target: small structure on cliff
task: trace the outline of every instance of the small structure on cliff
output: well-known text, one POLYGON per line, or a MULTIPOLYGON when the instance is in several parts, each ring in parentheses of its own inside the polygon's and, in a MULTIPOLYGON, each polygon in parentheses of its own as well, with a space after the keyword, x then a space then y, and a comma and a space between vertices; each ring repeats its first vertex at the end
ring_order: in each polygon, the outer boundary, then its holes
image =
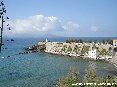
POLYGON ((91 49, 93 50, 88 51, 88 57, 91 58, 96 59, 97 57, 97 53, 96 49, 91 49))
POLYGON ((117 46, 117 39, 113 39, 113 46, 117 46))
POLYGON ((45 42, 48 42, 47 37, 45 42))
POLYGON ((88 57, 93 59, 97 59, 99 55, 99 53, 96 46, 95 45, 91 45, 88 52, 88 57))

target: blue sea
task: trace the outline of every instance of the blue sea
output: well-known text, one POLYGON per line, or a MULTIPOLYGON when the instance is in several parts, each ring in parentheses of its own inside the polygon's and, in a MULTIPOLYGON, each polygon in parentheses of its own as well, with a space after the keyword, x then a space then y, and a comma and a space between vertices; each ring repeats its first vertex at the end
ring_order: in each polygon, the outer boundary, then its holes
MULTIPOLYGON (((83 80, 86 69, 87 69, 93 65, 96 69, 98 75, 101 76, 105 76, 109 75, 113 76, 116 75, 116 71, 117 71, 116 67, 108 63, 104 62, 99 62, 89 60, 85 60, 81 58, 70 57, 57 55, 53 55, 41 52, 35 53, 26 54, 22 55, 18 55, 19 52, 23 52, 25 51, 24 48, 27 47, 31 46, 38 43, 40 41, 45 40, 45 38, 24 38, 26 39, 18 38, 14 38, 14 41, 8 41, 6 40, 10 38, 5 38, 3 42, 4 44, 4 46, 2 48, 2 51, 0 54, 0 87, 55 87, 57 80, 66 76, 69 72, 71 68, 75 69, 75 70, 80 72, 80 78, 83 80), (3 49, 4 48, 6 48, 8 49, 3 49), (8 57, 9 56, 11 57, 8 57)), ((110 37, 101 38, 103 37, 96 37, 92 38, 88 37, 86 37, 78 38, 78 39, 89 40, 101 40, 106 39, 104 40, 110 39, 114 39, 110 37)), ((48 38, 49 41, 64 41, 70 38, 65 37, 63 38, 48 38)), ((78 37, 74 37, 75 39, 78 37)))

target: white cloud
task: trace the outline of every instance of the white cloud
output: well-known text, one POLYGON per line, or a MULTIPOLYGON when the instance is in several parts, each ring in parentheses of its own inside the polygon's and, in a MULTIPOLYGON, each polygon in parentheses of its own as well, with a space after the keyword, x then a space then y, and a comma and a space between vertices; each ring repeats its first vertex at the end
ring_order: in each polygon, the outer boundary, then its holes
POLYGON ((91 26, 91 29, 90 27, 91 31, 95 32, 99 29, 98 28, 97 26, 91 26))
POLYGON ((79 24, 75 23, 74 23, 70 21, 71 22, 68 22, 62 27, 66 30, 72 31, 77 29, 81 26, 79 24))
POLYGON ((13 27, 15 31, 15 33, 30 32, 34 31, 41 32, 52 31, 59 30, 61 25, 60 20, 59 22, 58 18, 52 16, 50 17, 46 17, 42 15, 34 15, 36 16, 32 16, 26 19, 21 20, 17 20, 14 22, 13 23, 13 27))
POLYGON ((4 33, 8 36, 21 36, 19 37, 24 36, 37 36, 47 34, 52 34, 54 33, 58 36, 61 34, 65 35, 63 34, 67 32, 70 30, 74 32, 74 29, 78 29, 79 28, 79 24, 74 23, 72 22, 68 22, 64 25, 65 24, 62 24, 61 20, 60 20, 56 17, 53 16, 47 17, 43 15, 34 15, 36 16, 31 16, 27 18, 23 19, 18 19, 14 21, 11 21, 9 22, 12 29, 10 32, 6 32, 4 33))

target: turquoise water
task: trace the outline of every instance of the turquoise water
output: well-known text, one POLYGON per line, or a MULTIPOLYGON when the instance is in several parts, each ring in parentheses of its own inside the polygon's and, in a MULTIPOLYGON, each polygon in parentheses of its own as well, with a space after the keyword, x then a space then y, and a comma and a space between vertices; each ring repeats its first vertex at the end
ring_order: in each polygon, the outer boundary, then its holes
MULTIPOLYGON (((93 64, 97 71, 97 74, 103 76, 112 75, 112 76, 116 74, 113 72, 117 71, 117 69, 112 65, 107 63, 84 60, 80 58, 70 57, 65 56, 53 55, 45 53, 34 53, 22 55, 17 55, 18 52, 22 52, 24 51, 24 47, 30 46, 43 39, 15 39, 15 41, 13 42, 7 42, 5 39, 4 43, 6 44, 3 46, 9 48, 7 49, 3 49, 1 54, 0 55, 0 87, 55 87, 56 81, 60 78, 66 76, 70 69, 73 68, 77 70, 81 73, 81 78, 83 78, 84 73, 85 75, 85 70, 87 69, 93 64), (11 56, 9 57, 7 59, 7 56, 11 56)), ((61 41, 65 39, 63 39, 52 39, 50 40, 61 41)))

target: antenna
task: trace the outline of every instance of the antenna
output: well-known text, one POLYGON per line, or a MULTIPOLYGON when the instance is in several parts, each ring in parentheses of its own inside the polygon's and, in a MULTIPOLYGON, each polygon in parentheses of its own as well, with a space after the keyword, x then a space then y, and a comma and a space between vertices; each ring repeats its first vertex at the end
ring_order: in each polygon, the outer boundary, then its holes
MULTIPOLYGON (((7 17, 6 18, 4 17, 6 13, 6 11, 5 6, 3 2, 4 1, 0 1, 0 51, 1 53, 1 49, 3 44, 3 35, 4 25, 5 19, 10 19, 7 17)), ((10 24, 7 24, 7 28, 9 25, 10 24)), ((10 28, 10 27, 9 26, 9 28, 10 28)))

